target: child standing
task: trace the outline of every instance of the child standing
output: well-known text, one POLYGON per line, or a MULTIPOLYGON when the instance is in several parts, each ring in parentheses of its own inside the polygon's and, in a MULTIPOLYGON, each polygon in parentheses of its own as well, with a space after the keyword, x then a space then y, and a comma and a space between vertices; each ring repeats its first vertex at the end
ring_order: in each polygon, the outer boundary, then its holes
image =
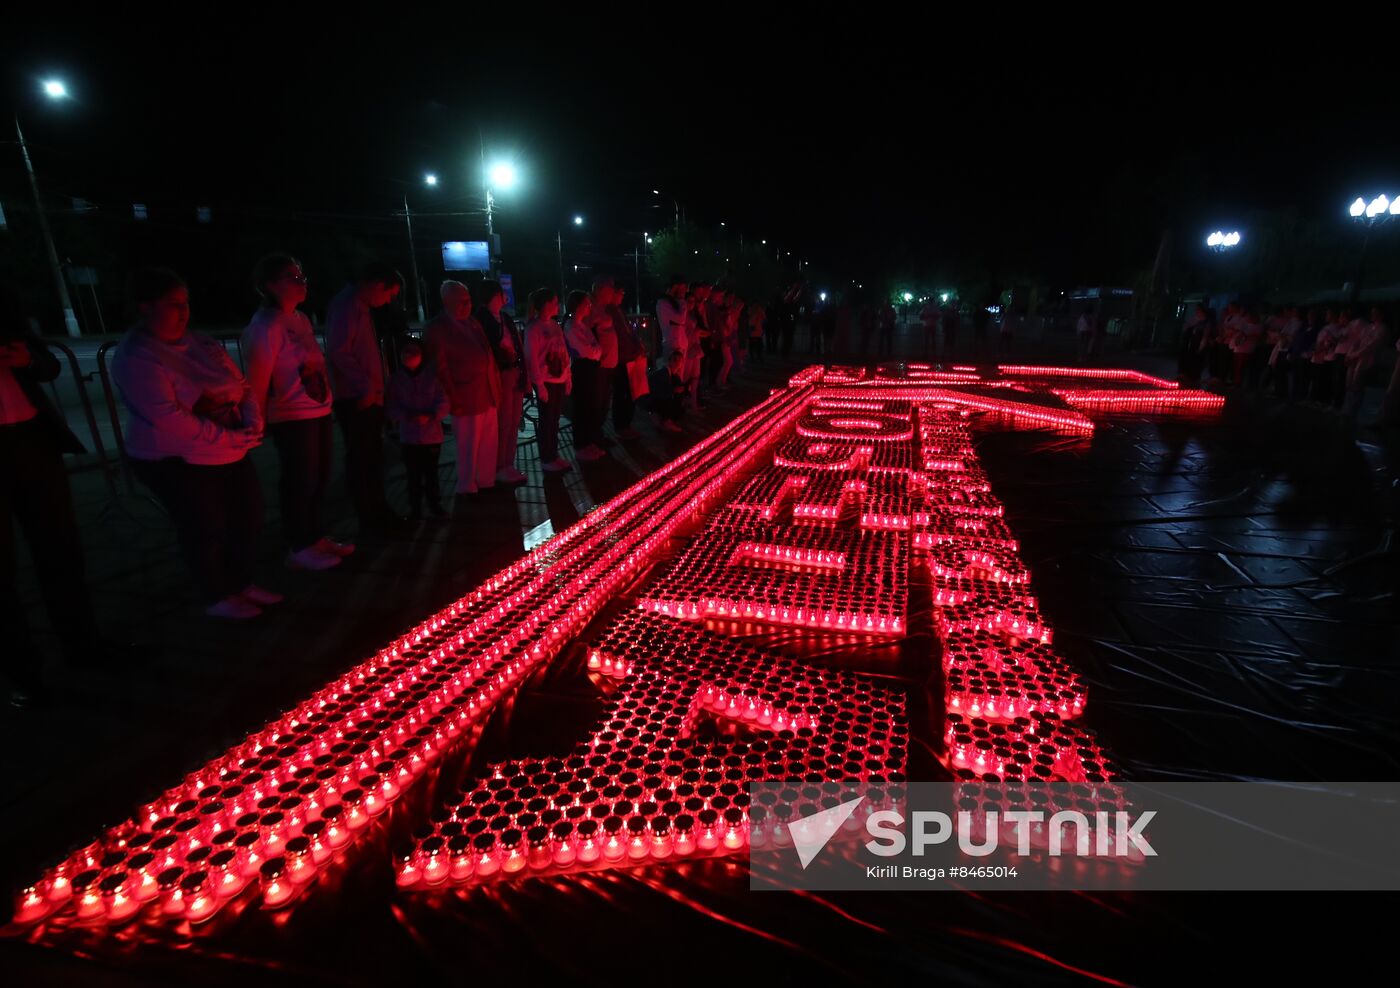
POLYGON ((399 427, 399 437, 406 469, 411 518, 416 521, 422 518, 422 504, 426 494, 429 515, 436 520, 447 517, 440 500, 438 466, 444 436, 442 421, 450 410, 448 399, 438 379, 435 367, 425 367, 422 346, 417 340, 408 339, 400 345, 400 367, 393 375, 389 386, 388 415, 399 427))

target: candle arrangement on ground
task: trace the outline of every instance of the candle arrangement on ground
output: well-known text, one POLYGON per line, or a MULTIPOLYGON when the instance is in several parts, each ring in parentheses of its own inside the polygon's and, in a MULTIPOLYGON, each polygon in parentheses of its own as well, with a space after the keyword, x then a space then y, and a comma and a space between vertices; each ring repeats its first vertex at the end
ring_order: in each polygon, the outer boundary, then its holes
POLYGON ((1089 696, 1074 668, 1055 652, 1015 538, 975 453, 973 430, 1012 426, 1091 436, 1094 414, 1216 411, 1220 399, 1135 372, 1046 367, 908 368, 806 370, 762 403, 347 671, 39 876, 18 898, 15 920, 31 926, 61 911, 92 928, 120 927, 139 916, 202 924, 235 899, 253 898, 267 909, 293 908, 328 863, 355 852, 359 838, 536 670, 585 629, 605 606, 688 534, 691 540, 635 593, 635 605, 588 645, 588 668, 621 684, 595 733, 558 757, 495 765, 394 855, 397 884, 413 889, 746 850, 751 841, 748 783, 791 778, 812 789, 811 805, 824 806, 855 782, 879 787, 904 781, 908 740, 903 698, 857 673, 824 669, 730 639, 702 622, 732 620, 885 639, 907 634, 910 570, 923 567, 932 590, 947 722, 939 757, 956 778, 1000 795, 1087 786, 1091 803, 1116 775, 1112 760, 1082 722, 1089 696), (722 743, 700 738, 708 721, 744 729, 722 743))

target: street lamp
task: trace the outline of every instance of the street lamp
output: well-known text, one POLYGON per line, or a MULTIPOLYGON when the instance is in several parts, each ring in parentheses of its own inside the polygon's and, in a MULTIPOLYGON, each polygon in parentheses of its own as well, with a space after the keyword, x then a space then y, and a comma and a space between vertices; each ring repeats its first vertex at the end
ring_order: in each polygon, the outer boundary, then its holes
POLYGON ((1376 227, 1400 215, 1400 197, 1392 198, 1380 193, 1368 202, 1363 198, 1359 197, 1352 202, 1348 210, 1350 216, 1365 227, 1365 233, 1355 275, 1352 282, 1348 300, 1354 305, 1359 299, 1364 275, 1366 258, 1372 231, 1376 227))
MULTIPOLYGON (((66 332, 73 337, 81 336, 81 332, 62 271, 42 201, 33 164, 20 123, 18 111, 14 116, 17 137, 34 199, 37 218, 63 313, 66 332)), ((69 94, 64 83, 56 78, 43 81, 41 88, 46 97, 52 101, 67 99, 69 94)))
POLYGON ((518 171, 512 162, 505 160, 499 160, 486 167, 483 147, 482 152, 483 174, 483 186, 485 197, 487 230, 488 234, 488 253, 491 276, 495 275, 495 256, 497 252, 493 221, 494 199, 493 190, 509 191, 516 185, 519 179, 518 171))
MULTIPOLYGON (((411 220, 411 208, 405 191, 403 197, 404 215, 410 250, 410 266, 419 323, 426 322, 426 315, 422 289, 417 265, 415 244, 411 220)), ((424 177, 424 185, 430 187, 437 187, 438 179, 435 173, 427 173, 424 177)))
POLYGON ((681 226, 681 207, 678 200, 671 196, 665 195, 660 189, 652 189, 652 195, 664 198, 668 197, 672 198, 675 212, 675 229, 678 236, 680 234, 681 226))
POLYGON ((1218 230, 1209 234, 1206 239, 1206 245, 1211 249, 1217 252, 1224 252, 1237 246, 1241 243, 1242 237, 1238 231, 1233 231, 1228 233, 1218 230))
MULTIPOLYGON (((564 281, 562 253, 562 229, 556 229, 556 241, 558 256, 558 271, 560 287, 560 302, 562 306, 566 292, 566 287, 564 281)), ((584 217, 580 214, 575 214, 572 219, 573 225, 577 227, 582 227, 584 223, 584 217)), ((577 272, 577 265, 575 265, 575 272, 577 272)))

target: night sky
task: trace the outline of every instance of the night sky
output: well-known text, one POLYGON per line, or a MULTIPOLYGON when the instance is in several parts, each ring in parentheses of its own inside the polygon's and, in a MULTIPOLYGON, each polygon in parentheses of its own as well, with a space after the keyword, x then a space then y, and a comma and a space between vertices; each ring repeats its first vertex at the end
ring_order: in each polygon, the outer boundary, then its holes
MULTIPOLYGON (((1304 215, 1338 217, 1352 196, 1390 189, 1400 139, 1391 121, 1393 79, 1358 56, 1330 63, 1267 50, 1183 54, 1210 41, 1183 40, 1145 51, 1139 41, 1038 38, 1035 45, 971 42, 886 23, 711 29, 702 17, 642 37, 589 19, 578 26, 536 27, 524 11, 501 11, 499 26, 486 31, 480 17, 405 15, 399 8, 340 5, 318 19, 226 8, 206 22, 192 5, 144 30, 107 15, 68 16, 62 23, 9 26, 4 41, 5 91, 21 111, 47 189, 108 205, 138 201, 256 216, 293 208, 337 222, 390 213, 406 188, 420 211, 462 211, 460 239, 480 237, 479 151, 515 153, 526 184, 498 202, 504 245, 548 242, 576 211, 587 216, 591 249, 619 260, 644 231, 673 223, 672 201, 653 209, 655 187, 682 201, 688 220, 784 245, 831 273, 871 279, 894 270, 946 270, 969 262, 1076 283, 1109 282, 1150 263, 1160 231, 1169 227, 1193 235, 1259 208, 1294 206, 1304 215), (41 105, 36 80, 61 75, 77 98, 60 107, 41 105), (420 185, 426 170, 442 177, 432 193, 420 185)), ((11 187, 19 165, 9 154, 0 171, 11 187)))

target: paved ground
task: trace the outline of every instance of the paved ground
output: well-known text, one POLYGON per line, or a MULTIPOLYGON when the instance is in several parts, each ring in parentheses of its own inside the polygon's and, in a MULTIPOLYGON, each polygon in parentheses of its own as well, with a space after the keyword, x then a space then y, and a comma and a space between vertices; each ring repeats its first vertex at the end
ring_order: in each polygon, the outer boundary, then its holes
MULTIPOLYGON (((497 489, 458 504, 450 523, 425 522, 401 537, 360 540, 360 551, 342 567, 324 574, 290 573, 281 567, 280 527, 275 499, 275 457, 269 447, 254 453, 268 498, 268 523, 262 536, 260 582, 287 595, 287 601, 253 623, 213 623, 195 605, 168 526, 153 502, 117 481, 115 496, 98 471, 75 473, 74 486, 84 533, 89 580, 101 623, 109 634, 149 644, 154 658, 142 667, 73 675, 52 655, 50 669, 60 693, 52 709, 33 712, 0 711, 0 737, 15 754, 3 796, 1 885, 11 888, 33 873, 34 865, 93 835, 102 824, 123 818, 147 791, 157 792, 412 623, 456 598, 495 571, 674 456, 783 382, 813 357, 796 352, 791 358, 754 365, 678 435, 659 433, 640 415, 645 438, 615 446, 613 457, 561 477, 541 475, 532 442, 524 444, 519 462, 531 479, 518 489, 497 489)), ((1012 354, 1018 359, 1068 359, 1067 340, 1026 342, 1012 354)), ((333 530, 353 534, 344 487, 337 476, 327 504, 333 530)), ((390 499, 405 505, 402 469, 390 443, 390 499)), ((1169 360, 1126 356, 1113 362, 1170 374, 1169 360)), ((442 466, 443 490, 450 490, 454 466, 450 442, 442 466)), ((32 587, 28 596, 46 647, 52 646, 32 587)), ((913 358, 919 343, 911 333, 900 338, 898 352, 913 358)), ((21 559, 21 585, 33 584, 21 559)))
MULTIPOLYGON (((104 627, 154 645, 157 655, 147 667, 70 676, 53 660, 61 695, 54 709, 33 713, 0 712, 0 737, 13 753, 2 804, 0 875, 8 889, 34 874, 37 865, 128 814, 143 796, 162 789, 399 632, 671 458, 754 402, 813 358, 799 355, 752 368, 679 435, 659 434, 643 421, 644 438, 614 448, 614 457, 563 477, 542 477, 530 443, 519 457, 530 483, 480 496, 460 505, 450 523, 425 524, 399 538, 365 541, 352 561, 326 574, 289 573, 278 566, 280 530, 274 503, 262 541, 263 582, 288 594, 288 601, 254 623, 231 625, 209 621, 195 607, 171 537, 158 510, 141 496, 112 496, 98 472, 74 476, 93 592, 104 627)), ((1208 442, 1186 429, 1187 440, 1163 462, 1146 459, 1134 443, 1171 430, 1154 424, 1104 433, 1116 446, 1098 474, 1092 460, 1073 477, 1096 502, 1109 489, 1122 495, 1102 517, 1076 518, 1072 487, 1057 508, 1041 475, 1021 465, 1034 436, 1007 436, 985 450, 1001 476, 1020 476, 999 489, 1018 518, 1035 572, 1049 573, 1071 555, 1092 578, 1096 564, 1103 583, 1049 580, 1047 596, 1065 639, 1109 685, 1099 694, 1100 728, 1131 723, 1147 705, 1130 689, 1113 690, 1114 676, 1133 684, 1141 666, 1122 660, 1128 645, 1139 640, 1119 600, 1144 581, 1119 566, 1123 547, 1154 566, 1158 557, 1196 550, 1195 537, 1220 541, 1221 554, 1195 552, 1192 561, 1287 566, 1258 575, 1284 621, 1303 626, 1302 601, 1285 600, 1295 582, 1313 583, 1340 549, 1323 537, 1348 526, 1378 528, 1348 503, 1315 523, 1321 534, 1293 554, 1315 561, 1262 560, 1250 539, 1274 535, 1267 510, 1235 491, 1271 493, 1269 457, 1251 452, 1258 428, 1276 430, 1269 448, 1289 462, 1288 446, 1355 445, 1344 459, 1379 484, 1388 483, 1396 436, 1353 433, 1339 417, 1299 408, 1280 418, 1278 402, 1249 394, 1230 404, 1240 429, 1208 442), (1114 525, 1139 513, 1141 498, 1151 496, 1178 526, 1122 547, 1114 525), (1259 529, 1226 545, 1222 538, 1241 526, 1206 517, 1218 509, 1259 529), (1207 491, 1207 500, 1179 492, 1178 475, 1207 491), (1085 546, 1094 537, 1106 547, 1097 557, 1085 546)), ((1165 746, 1193 742, 1204 763, 1219 756, 1199 724, 1216 717, 1232 693, 1216 682, 1207 692, 1172 694, 1172 731, 1158 732, 1165 746)), ((94 967, 55 951, 16 951, 10 959, 32 966, 49 983, 129 983, 135 972, 94 967)), ((1225 593, 1236 580, 1209 580, 1210 598, 1189 602, 1210 637, 1257 622, 1258 616, 1225 593)), ((1259 702, 1260 720, 1232 753, 1242 765, 1276 751, 1298 753, 1285 720, 1270 724, 1267 705, 1259 702)), ((1385 606, 1350 587, 1319 586, 1317 608, 1344 605, 1352 625, 1385 606)), ((1143 661, 1176 666, 1197 654, 1160 641, 1164 621, 1145 627, 1143 661)), ((1376 650, 1365 627, 1349 627, 1345 642, 1329 624, 1315 643, 1320 658, 1344 648, 1376 650)), ((1017 360, 1068 362, 1065 341, 1042 342, 1015 350, 1017 360)), ((1109 362, 1170 375, 1169 358, 1124 354, 1109 362)), ((1169 574, 1152 572, 1151 607, 1181 597, 1169 574)), ((1330 490, 1332 467, 1315 453, 1302 481, 1330 490)), ((275 458, 263 449, 256 454, 266 491, 275 490, 275 458)), ((1264 672, 1230 679, 1246 697, 1275 666, 1256 662, 1264 672)), ((349 516, 338 477, 329 497, 332 518, 349 516)), ((395 459, 390 468, 390 497, 403 504, 402 470, 395 459)), ((665 897, 644 900, 658 927, 665 927, 665 897)), ((1314 721, 1322 697, 1337 694, 1308 683, 1314 721)), ((968 907, 960 901, 946 923, 962 926, 968 907)), ((443 486, 450 490, 451 444, 444 450, 443 486)), ((1167 757, 1151 746, 1136 752, 1147 763, 1167 757)), ((234 965, 225 973, 241 979, 246 969, 234 965)), ((901 352, 912 357, 914 340, 905 339, 901 352)), ((1292 652, 1274 664, 1293 668, 1292 652)))

